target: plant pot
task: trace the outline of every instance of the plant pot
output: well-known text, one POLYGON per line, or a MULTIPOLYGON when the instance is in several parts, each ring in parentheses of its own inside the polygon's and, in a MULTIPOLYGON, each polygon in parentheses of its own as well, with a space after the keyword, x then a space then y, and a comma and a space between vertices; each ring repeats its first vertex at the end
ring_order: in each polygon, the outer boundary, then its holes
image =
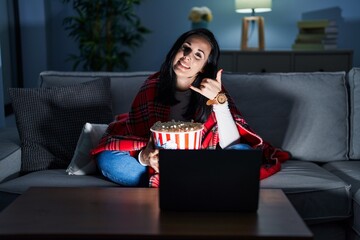
POLYGON ((203 20, 199 22, 192 22, 192 29, 204 28, 208 28, 208 22, 203 20))

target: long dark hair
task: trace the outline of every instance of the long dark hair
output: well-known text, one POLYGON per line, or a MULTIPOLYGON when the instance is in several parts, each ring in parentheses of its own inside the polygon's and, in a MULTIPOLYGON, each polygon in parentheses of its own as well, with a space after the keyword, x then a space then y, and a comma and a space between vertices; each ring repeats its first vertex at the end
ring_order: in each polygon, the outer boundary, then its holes
MULTIPOLYGON (((157 100, 163 104, 172 106, 179 102, 175 97, 176 85, 176 75, 173 69, 173 62, 177 53, 187 38, 193 35, 201 36, 208 41, 211 46, 211 51, 206 64, 205 65, 202 72, 199 72, 192 85, 198 88, 203 78, 208 78, 215 79, 216 77, 218 66, 218 61, 220 53, 219 47, 217 41, 214 36, 213 33, 206 29, 195 29, 184 33, 178 38, 168 53, 165 60, 161 66, 159 80, 160 78, 159 94, 157 100)), ((192 119, 198 122, 205 122, 211 112, 211 105, 210 107, 206 105, 207 98, 196 92, 192 91, 189 107, 183 116, 187 119, 192 119)))

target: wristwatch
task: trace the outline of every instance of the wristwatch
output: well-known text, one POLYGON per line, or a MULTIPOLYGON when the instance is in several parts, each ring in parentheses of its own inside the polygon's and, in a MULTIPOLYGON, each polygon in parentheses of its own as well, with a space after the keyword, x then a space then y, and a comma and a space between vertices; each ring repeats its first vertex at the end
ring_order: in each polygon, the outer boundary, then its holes
POLYGON ((211 100, 211 99, 208 100, 206 104, 208 105, 219 104, 224 104, 227 100, 226 94, 223 92, 219 92, 215 97, 215 98, 211 100))

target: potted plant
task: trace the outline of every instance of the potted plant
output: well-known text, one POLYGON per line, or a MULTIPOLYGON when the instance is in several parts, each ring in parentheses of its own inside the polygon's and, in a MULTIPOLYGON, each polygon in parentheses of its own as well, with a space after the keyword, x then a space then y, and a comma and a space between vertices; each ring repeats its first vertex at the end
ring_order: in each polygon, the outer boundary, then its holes
POLYGON ((198 28, 207 28, 209 22, 212 21, 213 18, 211 10, 208 7, 204 6, 202 7, 195 7, 191 8, 190 12, 188 16, 188 17, 192 24, 192 27, 193 29, 198 28))
POLYGON ((79 55, 71 54, 69 60, 74 61, 73 68, 75 71, 82 63, 82 70, 97 71, 113 71, 117 69, 125 71, 128 67, 128 61, 133 51, 143 43, 144 39, 144 35, 150 32, 147 28, 143 26, 139 18, 135 13, 134 6, 140 4, 142 0, 63 0, 64 3, 71 3, 77 15, 64 18, 63 24, 71 37, 78 43, 79 51, 79 55))

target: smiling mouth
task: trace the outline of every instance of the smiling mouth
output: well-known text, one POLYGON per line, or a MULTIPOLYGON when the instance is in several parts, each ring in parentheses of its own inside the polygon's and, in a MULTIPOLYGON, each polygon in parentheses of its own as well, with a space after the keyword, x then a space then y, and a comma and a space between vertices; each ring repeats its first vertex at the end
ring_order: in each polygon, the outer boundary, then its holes
POLYGON ((178 66, 185 69, 190 69, 190 66, 189 66, 185 64, 179 60, 177 63, 178 66))

